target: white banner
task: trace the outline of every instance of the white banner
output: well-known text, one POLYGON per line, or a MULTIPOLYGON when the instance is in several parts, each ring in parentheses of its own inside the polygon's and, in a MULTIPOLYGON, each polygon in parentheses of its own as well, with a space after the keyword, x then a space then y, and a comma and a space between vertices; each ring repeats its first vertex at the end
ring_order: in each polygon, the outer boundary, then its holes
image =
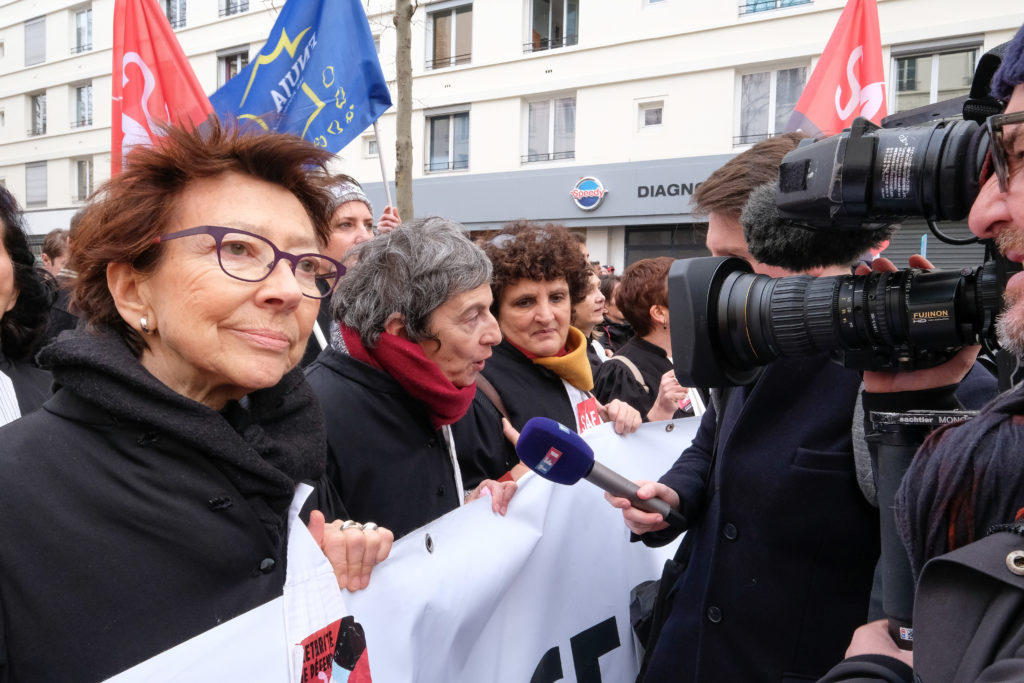
MULTIPOLYGON (((562 487, 530 474, 524 477, 505 517, 493 514, 487 497, 452 512, 396 542, 390 558, 375 569, 368 590, 342 596, 321 553, 307 532, 290 534, 285 595, 167 651, 117 677, 116 681, 314 681, 396 683, 631 681, 638 669, 628 614, 629 589, 658 575, 677 544, 655 550, 630 541, 619 511, 608 505, 599 489, 586 482, 562 487)), ((700 418, 645 424, 635 433, 621 438, 608 423, 590 430, 585 437, 600 462, 631 479, 658 479, 692 440, 700 418)), ((304 495, 297 493, 292 519, 304 495)))
MULTIPOLYGON (((629 590, 641 581, 656 578, 677 544, 656 550, 631 542, 620 512, 608 505, 599 489, 585 481, 573 486, 558 486, 531 474, 524 477, 505 517, 492 514, 487 497, 453 512, 399 540, 387 561, 375 569, 369 589, 346 597, 346 604, 365 629, 370 667, 374 683, 465 682, 631 681, 636 677, 637 665, 628 612, 629 590)), ((644 425, 636 433, 621 438, 608 423, 589 431, 585 436, 599 461, 630 479, 658 479, 690 443, 698 425, 698 417, 644 425)))

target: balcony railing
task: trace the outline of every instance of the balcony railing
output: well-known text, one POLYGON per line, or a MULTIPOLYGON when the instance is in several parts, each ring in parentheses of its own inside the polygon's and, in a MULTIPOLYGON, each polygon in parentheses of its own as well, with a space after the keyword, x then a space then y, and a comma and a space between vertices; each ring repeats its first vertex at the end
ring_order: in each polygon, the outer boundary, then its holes
POLYGON ((471 53, 469 53, 448 57, 444 57, 427 61, 426 68, 431 70, 443 68, 455 65, 470 63, 471 59, 471 53))
POLYGON ((77 54, 92 50, 93 47, 91 42, 74 45, 71 48, 71 54, 77 54))
POLYGON ((526 163, 544 161, 571 159, 575 159, 575 154, 574 150, 548 153, 541 153, 522 155, 521 159, 522 163, 526 163))
POLYGON ((550 38, 535 36, 532 42, 523 44, 523 51, 527 53, 569 46, 576 45, 578 41, 578 34, 570 34, 565 36, 550 38))
POLYGON ((739 4, 739 14, 741 15, 778 9, 787 7, 807 4, 811 4, 812 0, 745 0, 739 4))
MULTIPOLYGON (((173 29, 177 29, 185 27, 186 23, 186 17, 182 16, 183 17, 173 18, 168 17, 168 21, 173 29)), ((224 16, 223 12, 220 16, 224 16)))
POLYGON ((242 0, 241 1, 229 2, 225 3, 219 10, 219 17, 227 16, 237 14, 248 11, 249 7, 249 3, 248 0, 242 0))
POLYGON ((753 144, 771 137, 771 135, 767 133, 763 133, 761 134, 752 134, 736 136, 733 137, 733 145, 738 146, 750 144, 753 144))
POLYGON ((32 137, 41 136, 46 134, 46 126, 44 122, 41 126, 34 126, 27 131, 27 136, 32 137))
POLYGON ((87 117, 81 117, 70 122, 70 128, 74 129, 86 127, 93 125, 93 120, 91 116, 87 117))
POLYGON ((464 170, 468 169, 468 159, 463 160, 449 161, 437 161, 427 162, 424 167, 424 171, 428 173, 435 172, 439 172, 457 170, 464 170))

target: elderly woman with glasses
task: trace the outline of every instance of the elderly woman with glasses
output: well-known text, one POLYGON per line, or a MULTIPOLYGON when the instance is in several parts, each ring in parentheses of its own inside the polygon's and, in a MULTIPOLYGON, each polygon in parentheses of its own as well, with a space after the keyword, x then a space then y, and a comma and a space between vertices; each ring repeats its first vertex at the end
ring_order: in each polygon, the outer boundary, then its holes
POLYGON ((6 424, 38 408, 50 395, 51 378, 49 373, 32 364, 32 355, 43 340, 48 323, 48 312, 53 294, 43 281, 34 265, 35 259, 30 249, 23 223, 22 214, 14 199, 5 188, 0 187, 0 425, 6 424))
POLYGON ((516 484, 495 481, 519 462, 502 433, 501 417, 485 398, 476 399, 476 380, 502 335, 491 313, 490 264, 485 255, 463 233, 460 224, 434 217, 409 223, 359 246, 358 261, 342 280, 331 303, 339 334, 332 334, 333 343, 306 372, 309 381, 324 407, 330 450, 327 468, 347 510, 358 518, 371 518, 389 527, 400 537, 488 491, 493 511, 504 514, 516 484))
POLYGON ((305 506, 313 538, 332 559, 339 582, 353 589, 366 585, 368 568, 390 550, 391 533, 355 524, 324 526, 341 508, 325 476, 325 440, 320 408, 297 365, 321 298, 331 292, 341 272, 340 264, 319 254, 327 239, 329 197, 322 184, 327 154, 290 135, 241 133, 212 119, 200 131, 171 128, 154 148, 133 148, 123 172, 103 186, 80 220, 72 249, 79 276, 73 296, 86 327, 66 332, 39 354, 39 362, 53 373, 58 390, 40 410, 0 429, 0 624, 0 679, 64 679, 71 662, 76 680, 102 680, 283 594, 291 507, 305 506))
POLYGON ((491 309, 497 319, 503 338, 483 374, 494 388, 513 427, 520 430, 529 418, 537 416, 549 417, 580 433, 604 421, 614 422, 616 433, 634 432, 642 421, 636 409, 616 399, 602 405, 592 394, 593 379, 585 335, 570 324, 573 305, 583 301, 591 283, 592 269, 565 228, 555 225, 539 226, 524 223, 508 226, 485 246, 494 268, 491 309))

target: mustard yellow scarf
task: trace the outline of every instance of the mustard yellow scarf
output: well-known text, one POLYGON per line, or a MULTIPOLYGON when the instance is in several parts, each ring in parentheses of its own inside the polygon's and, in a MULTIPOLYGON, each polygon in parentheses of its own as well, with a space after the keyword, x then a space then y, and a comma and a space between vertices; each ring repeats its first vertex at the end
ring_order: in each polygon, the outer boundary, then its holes
POLYGON ((593 388, 593 378, 590 363, 587 356, 587 340, 581 331, 570 325, 566 343, 567 354, 558 356, 534 358, 533 362, 554 372, 561 378, 580 390, 590 392, 593 388))

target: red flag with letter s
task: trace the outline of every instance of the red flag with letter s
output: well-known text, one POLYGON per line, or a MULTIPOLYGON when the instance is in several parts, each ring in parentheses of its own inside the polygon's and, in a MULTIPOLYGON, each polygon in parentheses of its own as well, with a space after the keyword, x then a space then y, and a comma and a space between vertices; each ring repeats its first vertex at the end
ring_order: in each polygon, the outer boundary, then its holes
POLYGON ((112 85, 112 125, 111 174, 116 175, 122 169, 122 157, 136 144, 152 144, 157 123, 164 122, 178 123, 190 121, 198 125, 212 112, 212 106, 200 85, 165 15, 155 0, 115 0, 112 85))
POLYGON ((786 128, 787 132, 801 130, 812 135, 832 135, 848 127, 856 117, 864 117, 877 124, 886 116, 885 88, 877 5, 875 0, 848 0, 835 28, 798 102, 786 128))

